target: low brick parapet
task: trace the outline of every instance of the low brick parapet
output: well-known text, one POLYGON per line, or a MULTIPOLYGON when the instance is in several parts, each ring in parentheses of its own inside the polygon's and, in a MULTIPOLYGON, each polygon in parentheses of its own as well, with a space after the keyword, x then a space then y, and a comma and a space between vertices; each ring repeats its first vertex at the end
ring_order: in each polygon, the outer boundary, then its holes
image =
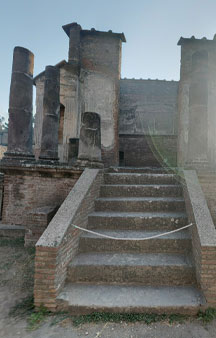
POLYGON ((208 306, 216 306, 216 230, 202 190, 195 170, 184 170, 184 194, 189 221, 194 223, 194 225, 191 229, 192 239, 193 255, 195 263, 197 280, 199 285, 203 292, 208 306))
POLYGON ((88 216, 94 209, 94 200, 99 196, 100 186, 103 181, 103 172, 98 169, 85 169, 83 173, 78 180, 42 235, 36 245, 35 272, 35 281, 34 292, 35 306, 37 307, 43 304, 51 311, 55 311, 57 308, 56 298, 64 285, 66 277, 67 267, 72 258, 76 255, 78 250, 79 238, 82 232, 71 225, 74 224, 85 228, 87 226, 88 216))

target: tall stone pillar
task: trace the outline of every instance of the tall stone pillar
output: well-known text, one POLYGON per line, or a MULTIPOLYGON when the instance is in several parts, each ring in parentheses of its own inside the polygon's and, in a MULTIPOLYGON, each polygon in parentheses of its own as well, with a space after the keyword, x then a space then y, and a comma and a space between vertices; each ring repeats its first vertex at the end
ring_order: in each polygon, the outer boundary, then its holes
POLYGON ((86 112, 82 114, 81 120, 81 124, 79 144, 78 159, 77 164, 80 165, 94 167, 103 167, 101 160, 101 127, 100 114, 90 112, 86 112))
POLYGON ((206 38, 198 39, 191 37, 190 39, 186 38, 181 38, 178 43, 181 47, 181 69, 179 86, 178 107, 179 120, 178 129, 178 166, 194 168, 199 170, 216 168, 216 144, 215 140, 216 130, 216 39, 208 40, 206 38))
POLYGON ((41 143, 41 149, 39 159, 46 160, 58 160, 58 131, 59 125, 60 103, 60 99, 59 95, 60 87, 60 79, 59 68, 52 66, 47 66, 45 70, 44 96, 43 101, 43 121, 41 143))
POLYGON ((32 151, 32 138, 33 134, 32 123, 32 109, 33 87, 33 78, 34 56, 31 51, 22 47, 14 47, 13 60, 11 83, 10 87, 9 110, 9 118, 8 141, 8 149, 5 154, 5 158, 30 159, 34 158, 32 151))

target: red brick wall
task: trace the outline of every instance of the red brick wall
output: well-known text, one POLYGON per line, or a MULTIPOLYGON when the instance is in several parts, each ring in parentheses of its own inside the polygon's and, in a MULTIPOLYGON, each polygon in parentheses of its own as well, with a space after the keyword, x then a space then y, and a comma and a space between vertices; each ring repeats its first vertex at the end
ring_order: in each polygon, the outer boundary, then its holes
POLYGON ((207 302, 207 306, 216 306, 216 283, 215 285, 216 277, 216 231, 203 193, 201 188, 195 171, 185 170, 184 174, 186 181, 183 181, 184 195, 189 222, 194 224, 191 229, 192 245, 194 262, 195 264, 197 281, 199 286, 203 292, 207 302))
POLYGON ((77 254, 80 234, 80 231, 71 226, 72 223, 85 228, 87 226, 88 214, 94 210, 94 200, 99 196, 100 186, 103 180, 103 175, 99 170, 91 169, 87 169, 80 178, 74 190, 70 193, 65 201, 38 242, 36 247, 35 270, 35 285, 34 290, 35 306, 37 307, 43 304, 51 311, 55 311, 60 304, 58 305, 56 301, 56 298, 64 285, 66 279, 67 267, 72 258, 77 254), (74 201, 77 201, 78 205, 73 210, 74 201))
POLYGON ((35 169, 34 171, 28 170, 25 168, 22 170, 7 170, 4 177, 4 194, 2 218, 2 222, 8 224, 26 225, 28 212, 32 209, 40 207, 49 206, 61 205, 71 189, 78 179, 81 174, 81 171, 70 171, 49 169, 39 170, 35 169))

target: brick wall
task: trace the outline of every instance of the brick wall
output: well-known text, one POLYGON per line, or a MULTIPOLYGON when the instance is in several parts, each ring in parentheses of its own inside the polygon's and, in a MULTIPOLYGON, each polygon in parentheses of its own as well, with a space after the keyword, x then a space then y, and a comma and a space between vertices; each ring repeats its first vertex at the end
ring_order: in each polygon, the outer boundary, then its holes
POLYGON ((216 234, 216 230, 202 190, 197 176, 196 172, 192 170, 185 170, 184 173, 185 180, 184 185, 184 195, 188 217, 190 222, 194 224, 191 229, 193 254, 195 264, 197 280, 200 287, 203 292, 207 302, 207 306, 216 306, 216 234))
POLYGON ((4 174, 4 194, 2 218, 3 223, 7 224, 28 225, 28 213, 33 209, 48 206, 60 206, 78 179, 81 174, 81 171, 69 169, 62 167, 57 168, 53 167, 26 166, 22 167, 17 167, 3 168, 4 174))
POLYGON ((37 307, 43 303, 49 310, 54 311, 57 309, 57 302, 56 298, 64 285, 67 271, 67 267, 72 258, 75 256, 78 250, 79 239, 81 232, 73 227, 71 223, 85 228, 87 226, 88 216, 94 209, 94 200, 99 196, 100 186, 103 180, 103 175, 101 171, 97 169, 86 169, 83 173, 54 217, 36 245, 35 272, 35 285, 34 290, 35 306, 37 307))
POLYGON ((45 230, 51 220, 57 211, 58 210, 58 206, 44 206, 46 207, 35 208, 30 210, 27 214, 26 223, 27 223, 25 231, 25 246, 35 246, 36 243, 45 230))
POLYGON ((176 166, 176 158, 177 140, 177 136, 173 135, 149 136, 147 135, 120 135, 119 140, 119 150, 124 153, 124 162, 122 163, 126 166, 158 166, 162 165, 169 166, 176 166))

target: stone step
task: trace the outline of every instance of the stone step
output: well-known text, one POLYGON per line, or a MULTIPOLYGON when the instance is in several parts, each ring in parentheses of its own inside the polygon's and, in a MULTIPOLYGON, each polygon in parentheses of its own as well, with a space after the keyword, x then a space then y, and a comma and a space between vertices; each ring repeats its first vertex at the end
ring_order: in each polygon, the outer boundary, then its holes
POLYGON ((57 300, 59 306, 59 310, 65 310, 75 315, 80 314, 89 314, 93 312, 129 313, 157 313, 161 314, 166 313, 173 313, 194 315, 197 314, 201 306, 205 305, 205 300, 201 292, 196 288, 190 286, 172 287, 159 286, 161 287, 141 286, 103 285, 79 284, 71 284, 66 285, 58 297, 57 300))
POLYGON ((106 173, 105 175, 104 173, 104 178, 105 184, 127 184, 125 185, 132 184, 139 184, 143 185, 144 184, 179 184, 180 179, 179 179, 178 175, 170 174, 155 174, 149 173, 151 174, 143 173, 106 173))
POLYGON ((188 254, 187 256, 176 254, 154 254, 144 253, 146 254, 118 253, 114 252, 112 253, 81 253, 76 256, 69 265, 67 277, 70 282, 106 283, 138 284, 152 286, 166 286, 170 285, 174 286, 185 285, 192 285, 196 283, 195 272, 188 254))
POLYGON ((130 238, 144 238, 160 234, 166 231, 143 231, 121 230, 107 230, 95 229, 94 231, 106 236, 111 236, 115 238, 125 238, 125 240, 119 240, 106 238, 93 234, 85 232, 80 238, 79 247, 79 252, 111 252, 136 253, 185 253, 191 251, 191 240, 190 235, 188 230, 183 230, 179 232, 174 233, 153 239, 145 240, 130 240, 130 238))
POLYGON ((184 199, 180 197, 140 197, 125 197, 123 198, 119 197, 114 198, 99 198, 95 200, 95 211, 123 211, 132 212, 163 211, 185 211, 185 206, 184 199))
POLYGON ((157 173, 163 174, 170 173, 174 173, 174 174, 179 172, 179 169, 175 167, 169 167, 171 168, 165 167, 110 167, 108 170, 109 173, 152 173, 159 174, 157 173))
POLYGON ((25 227, 23 226, 18 225, 4 224, 0 223, 0 238, 24 238, 25 234, 25 227))
POLYGON ((102 197, 113 197, 111 196, 120 197, 151 197, 162 196, 160 197, 167 196, 182 196, 182 189, 181 185, 147 185, 119 185, 115 184, 117 185, 103 185, 101 186, 100 195, 102 197))
POLYGON ((188 224, 187 216, 185 212, 153 212, 155 213, 147 212, 94 212, 88 216, 88 228, 91 229, 97 228, 98 229, 120 229, 143 230, 156 230, 161 229, 172 230, 183 226, 188 224))

